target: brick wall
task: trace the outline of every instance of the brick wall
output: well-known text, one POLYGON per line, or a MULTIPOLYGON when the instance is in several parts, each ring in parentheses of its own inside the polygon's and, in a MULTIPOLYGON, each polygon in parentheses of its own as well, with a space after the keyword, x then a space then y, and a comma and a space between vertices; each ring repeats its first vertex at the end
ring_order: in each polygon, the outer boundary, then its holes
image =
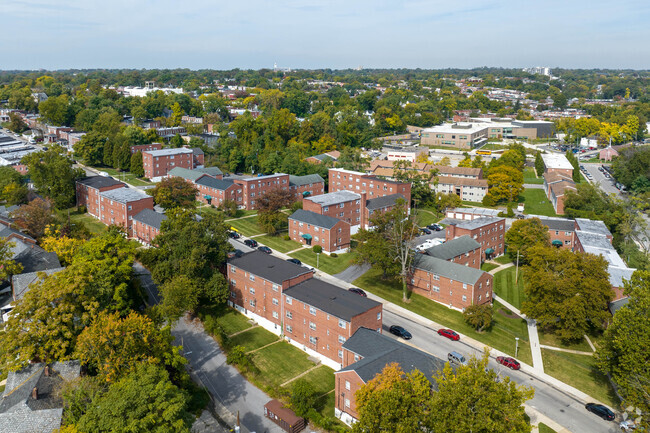
POLYGON ((474 250, 467 252, 469 253, 462 254, 453 258, 447 261, 462 265, 466 265, 473 268, 480 269, 482 261, 481 248, 479 247, 474 250))
POLYGON ((376 198, 398 193, 402 194, 406 199, 407 203, 410 203, 411 195, 411 184, 379 179, 363 173, 354 172, 334 169, 330 169, 328 173, 329 181, 329 192, 345 190, 361 194, 366 191, 368 199, 376 198))
POLYGON ((180 167, 188 169, 194 169, 194 161, 192 153, 180 153, 173 155, 154 156, 146 151, 143 154, 143 166, 145 173, 145 177, 150 179, 167 175, 170 170, 175 167, 180 167))
POLYGON ((355 371, 346 371, 344 372, 337 372, 335 375, 335 407, 340 411, 348 413, 356 419, 360 418, 356 408, 355 396, 356 392, 365 384, 355 371))
POLYGON ((479 278, 475 285, 467 284, 441 276, 437 275, 421 269, 414 269, 407 284, 411 290, 417 293, 444 305, 459 309, 463 309, 474 304, 478 305, 488 303, 492 301, 492 294, 493 278, 491 274, 485 273, 479 278))
POLYGON ((309 192, 309 195, 307 197, 320 195, 324 194, 324 182, 316 182, 316 183, 294 186, 291 187, 292 191, 294 191, 295 197, 297 201, 302 201, 306 197, 302 194, 305 192, 309 192))
POLYGON ((107 191, 123 187, 126 185, 122 183, 104 187, 99 189, 90 187, 81 183, 76 183, 76 190, 77 206, 85 206, 89 214, 99 219, 101 209, 100 208, 100 192, 107 191))
POLYGON ((305 210, 339 219, 344 221, 351 225, 356 225, 360 224, 361 218, 360 207, 361 209, 361 199, 353 200, 326 206, 323 206, 308 199, 303 200, 303 209, 305 210))
POLYGON ((313 246, 318 245, 322 247, 324 252, 335 252, 344 249, 349 248, 350 244, 350 225, 343 221, 339 221, 335 226, 330 229, 314 226, 314 225, 298 221, 290 218, 289 221, 288 233, 291 239, 305 245, 313 246), (304 234, 310 234, 312 237, 311 241, 308 241, 301 236, 304 234))
POLYGON ((132 236, 137 239, 147 244, 151 244, 151 242, 159 233, 158 229, 142 222, 134 220, 132 226, 132 236))
POLYGON ((484 253, 489 248, 494 249, 493 257, 504 254, 505 248, 505 243, 504 239, 505 231, 505 220, 502 219, 494 223, 491 223, 479 228, 471 229, 459 228, 458 226, 451 224, 446 227, 446 240, 450 240, 461 236, 468 235, 481 244, 481 248, 484 253))
POLYGON ((278 174, 278 175, 259 177, 261 178, 237 179, 234 180, 235 184, 240 185, 242 191, 241 195, 242 199, 241 203, 238 202, 244 209, 251 210, 257 209, 257 202, 262 195, 271 190, 280 188, 286 190, 289 188, 289 175, 285 174, 278 174))
POLYGON ((107 225, 115 224, 120 225, 126 228, 129 235, 131 235, 132 218, 144 209, 149 209, 153 210, 153 197, 143 197, 142 199, 133 201, 127 203, 123 203, 100 196, 100 221, 107 225))

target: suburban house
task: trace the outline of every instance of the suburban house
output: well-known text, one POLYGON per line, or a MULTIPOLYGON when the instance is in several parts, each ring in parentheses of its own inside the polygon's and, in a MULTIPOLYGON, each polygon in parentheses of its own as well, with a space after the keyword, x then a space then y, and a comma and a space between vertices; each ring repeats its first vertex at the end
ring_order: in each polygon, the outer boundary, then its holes
POLYGON ((110 177, 98 176, 91 176, 76 181, 76 196, 77 206, 85 206, 88 213, 96 218, 100 218, 100 213, 101 209, 100 202, 100 194, 103 192, 119 188, 123 188, 127 185, 122 182, 118 181, 110 177))
POLYGON ((254 251, 237 258, 229 259, 227 266, 227 276, 231 292, 228 303, 239 311, 257 321, 259 325, 272 332, 283 337, 290 343, 311 355, 320 359, 324 364, 336 369, 340 368, 343 362, 342 346, 358 327, 365 326, 380 330, 382 325, 382 308, 381 304, 320 280, 313 278, 313 271, 306 268, 258 251, 254 251))
POLYGON ((147 208, 141 211, 133 217, 132 233, 132 237, 149 246, 153 240, 160 232, 162 221, 167 219, 166 215, 147 208))
POLYGON ((316 164, 319 164, 326 161, 337 161, 340 156, 340 152, 335 150, 333 151, 325 152, 325 153, 308 157, 305 160, 305 161, 316 164))
POLYGON ((492 275, 479 269, 464 265, 454 263, 424 254, 416 254, 413 260, 411 272, 408 282, 409 289, 436 302, 461 311, 472 305, 478 305, 492 302, 492 275))
POLYGON ((416 369, 423 373, 431 383, 432 389, 436 389, 434 375, 444 368, 445 361, 377 332, 373 328, 359 327, 342 346, 343 354, 343 364, 341 369, 335 372, 335 416, 348 425, 351 425, 359 419, 359 415, 355 399, 355 393, 383 370, 386 365, 393 363, 398 364, 404 372, 410 372, 416 369))
POLYGON ((313 246, 318 245, 322 246, 323 252, 328 254, 346 252, 350 246, 350 224, 337 218, 301 209, 297 209, 288 219, 288 233, 291 239, 307 246, 313 246))
POLYGON ((8 373, 6 384, 0 403, 0 431, 15 433, 31 433, 36 432, 43 433, 57 431, 61 427, 63 411, 63 400, 58 390, 64 382, 73 380, 79 377, 81 373, 81 367, 79 361, 66 361, 49 364, 38 363, 30 364, 18 371, 8 373))
POLYGON ((466 235, 475 240, 480 244, 485 259, 489 259, 504 254, 505 250, 505 243, 504 239, 505 231, 505 219, 497 217, 480 217, 472 220, 449 224, 446 228, 446 240, 448 241, 457 237, 466 235))
POLYGON ((437 193, 450 194, 455 194, 460 197, 462 201, 481 202, 488 192, 488 184, 486 179, 463 177, 439 176, 437 179, 437 184, 432 183, 432 189, 435 189, 437 193))
POLYGON ((480 269, 482 263, 481 244, 467 235, 465 235, 450 240, 439 245, 436 245, 425 250, 427 255, 458 264, 475 268, 480 269))
POLYGON ((399 193, 403 195, 408 203, 410 203, 411 197, 411 184, 407 182, 402 182, 388 179, 384 179, 367 174, 338 168, 329 169, 329 192, 334 192, 344 190, 354 192, 359 194, 366 193, 368 199, 376 198, 399 193))
POLYGON ((299 176, 289 175, 289 183, 290 189, 294 194, 297 201, 302 201, 304 198, 324 194, 324 180, 319 174, 308 174, 310 175, 299 176))

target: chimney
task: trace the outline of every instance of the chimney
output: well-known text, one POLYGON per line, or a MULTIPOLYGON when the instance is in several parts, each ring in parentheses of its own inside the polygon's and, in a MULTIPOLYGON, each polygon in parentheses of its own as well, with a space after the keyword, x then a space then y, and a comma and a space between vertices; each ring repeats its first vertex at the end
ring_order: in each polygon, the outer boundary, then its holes
POLYGON ((446 227, 446 240, 450 240, 455 238, 456 224, 452 224, 454 223, 450 224, 446 227))
POLYGON ((366 199, 366 193, 362 191, 361 195, 360 206, 360 223, 361 227, 359 228, 365 229, 368 222, 366 204, 367 200, 366 199))
POLYGON ((38 388, 36 387, 34 387, 31 395, 32 399, 37 400, 38 400, 38 388))
POLYGON ((46 365, 44 369, 44 375, 47 377, 51 376, 50 375, 50 369, 48 365, 46 365))

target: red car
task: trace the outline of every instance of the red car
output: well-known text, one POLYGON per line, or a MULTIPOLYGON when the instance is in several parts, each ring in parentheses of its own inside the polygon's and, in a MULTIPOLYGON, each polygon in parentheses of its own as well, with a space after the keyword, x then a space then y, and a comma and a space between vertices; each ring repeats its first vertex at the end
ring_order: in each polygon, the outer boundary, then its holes
POLYGON ((448 329, 438 329, 437 333, 442 336, 450 339, 454 341, 459 341, 460 337, 455 331, 448 329))
POLYGON ((520 368, 520 363, 516 360, 513 358, 500 356, 496 358, 496 359, 498 363, 503 365, 513 370, 519 370, 520 368))

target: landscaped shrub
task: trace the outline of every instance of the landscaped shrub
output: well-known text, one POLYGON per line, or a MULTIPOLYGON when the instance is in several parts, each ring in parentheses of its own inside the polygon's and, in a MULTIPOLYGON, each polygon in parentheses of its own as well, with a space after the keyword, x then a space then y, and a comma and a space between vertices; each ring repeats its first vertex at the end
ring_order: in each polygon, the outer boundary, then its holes
POLYGON ((314 253, 321 253, 322 251, 322 246, 318 245, 314 245, 312 249, 314 253))
POLYGON ((283 236, 283 238, 285 241, 289 241, 291 239, 289 235, 287 234, 283 236))
POLYGON ((339 256, 335 253, 331 253, 330 256, 330 257, 335 258, 339 256))

